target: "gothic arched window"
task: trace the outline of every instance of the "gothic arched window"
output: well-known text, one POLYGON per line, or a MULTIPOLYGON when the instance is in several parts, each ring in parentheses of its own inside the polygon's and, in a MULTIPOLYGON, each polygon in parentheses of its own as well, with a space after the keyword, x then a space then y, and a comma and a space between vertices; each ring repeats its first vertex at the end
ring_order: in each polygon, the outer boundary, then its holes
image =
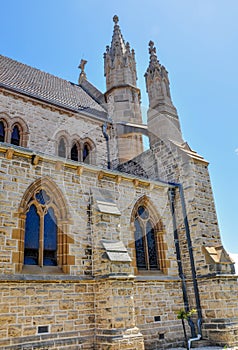
POLYGON ((152 222, 150 216, 148 209, 144 206, 140 205, 137 210, 134 223, 135 227, 135 238, 136 260, 138 270, 157 270, 160 268, 159 264, 157 243, 156 241, 155 230, 152 222))
POLYGON ((58 145, 58 156, 66 158, 66 144, 64 138, 61 138, 58 145))
POLYGON ((53 266, 57 266, 57 233, 58 229, 57 224, 57 220, 54 209, 54 204, 44 189, 34 194, 29 204, 29 208, 26 214, 24 248, 24 264, 26 265, 53 266))
POLYGON ((18 125, 15 125, 13 128, 11 135, 11 140, 10 142, 11 144, 19 146, 20 144, 20 131, 18 125))
POLYGON ((86 142, 83 147, 83 162, 87 163, 88 165, 90 162, 90 158, 89 160, 90 156, 90 148, 88 144, 86 142))
POLYGON ((74 143, 73 147, 71 149, 71 159, 75 161, 79 161, 79 149, 76 143, 74 143))
POLYGON ((0 142, 4 142, 5 140, 5 127, 3 122, 1 120, 0 123, 0 142))

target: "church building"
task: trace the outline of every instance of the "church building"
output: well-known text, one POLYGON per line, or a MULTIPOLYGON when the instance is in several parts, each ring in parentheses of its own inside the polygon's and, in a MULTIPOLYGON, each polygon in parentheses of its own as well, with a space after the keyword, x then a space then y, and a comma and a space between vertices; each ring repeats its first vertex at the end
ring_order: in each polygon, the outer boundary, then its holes
POLYGON ((208 162, 185 141, 181 132, 179 116, 171 98, 168 72, 158 59, 154 42, 149 42, 148 68, 144 74, 149 103, 146 125, 142 120, 140 90, 137 84, 137 76, 135 52, 123 38, 118 17, 113 16, 114 25, 111 43, 106 47, 104 55, 104 73, 106 81, 106 92, 99 91, 86 77, 86 60, 81 60, 78 82, 73 83, 0 55, 0 296, 0 349, 9 350, 28 349, 67 350, 152 350, 176 347, 184 345, 184 334, 178 312, 189 315, 186 324, 188 347, 195 344, 238 346, 238 277, 235 273, 234 264, 222 245, 208 169, 208 162), (144 150, 144 136, 149 140, 149 148, 144 150))

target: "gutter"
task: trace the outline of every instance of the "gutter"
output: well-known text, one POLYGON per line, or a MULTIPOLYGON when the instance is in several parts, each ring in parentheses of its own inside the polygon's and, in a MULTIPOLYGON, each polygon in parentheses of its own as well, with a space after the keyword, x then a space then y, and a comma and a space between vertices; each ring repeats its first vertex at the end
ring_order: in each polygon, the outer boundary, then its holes
POLYGON ((107 149, 107 157, 108 169, 111 169, 110 153, 109 138, 109 136, 107 132, 107 123, 104 123, 102 126, 102 131, 106 141, 107 149))
POLYGON ((202 339, 202 333, 201 329, 202 323, 202 316, 199 291, 198 286, 196 272, 192 245, 190 232, 187 215, 185 200, 182 184, 178 183, 171 183, 169 182, 168 184, 174 187, 179 189, 180 198, 184 223, 186 234, 187 243, 189 254, 192 276, 194 291, 196 303, 197 315, 198 315, 197 326, 198 333, 197 336, 192 331, 192 336, 193 337, 188 340, 188 346, 190 350, 192 340, 193 341, 202 339))
MULTIPOLYGON (((178 268, 179 276, 181 280, 183 296, 184 306, 186 312, 189 312, 189 305, 187 292, 186 281, 185 274, 184 276, 182 264, 180 247, 178 233, 176 216, 175 209, 175 202, 174 204, 175 198, 175 188, 173 187, 174 188, 170 188, 168 192, 169 196, 171 213, 172 213, 173 226, 174 234, 174 241, 175 245, 177 262, 178 268)), ((191 331, 192 337, 194 338, 196 337, 196 333, 194 324, 191 318, 189 316, 188 321, 191 331)))

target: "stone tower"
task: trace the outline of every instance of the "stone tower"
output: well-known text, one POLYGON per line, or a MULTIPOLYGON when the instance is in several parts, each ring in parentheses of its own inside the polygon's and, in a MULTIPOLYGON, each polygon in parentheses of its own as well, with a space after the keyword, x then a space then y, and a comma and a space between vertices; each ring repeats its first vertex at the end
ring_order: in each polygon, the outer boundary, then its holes
POLYGON ((158 138, 162 140, 167 140, 167 139, 181 143, 183 142, 180 126, 176 108, 174 106, 171 98, 169 82, 168 73, 164 66, 160 64, 156 54, 156 49, 152 40, 149 43, 149 48, 150 60, 149 65, 145 74, 146 86, 149 99, 149 108, 147 117, 148 119, 148 127, 150 138, 150 145, 153 146, 158 138))
POLYGON ((126 132, 126 127, 135 125, 142 124, 142 118, 140 106, 140 91, 136 85, 137 78, 135 56, 134 50, 130 48, 129 42, 125 43, 118 22, 119 20, 117 16, 113 16, 114 25, 114 29, 111 44, 111 46, 107 46, 104 55, 104 74, 106 78, 106 91, 105 95, 108 106, 109 115, 117 126, 118 142, 119 162, 121 163, 131 159, 143 152, 142 135, 131 132, 126 132))

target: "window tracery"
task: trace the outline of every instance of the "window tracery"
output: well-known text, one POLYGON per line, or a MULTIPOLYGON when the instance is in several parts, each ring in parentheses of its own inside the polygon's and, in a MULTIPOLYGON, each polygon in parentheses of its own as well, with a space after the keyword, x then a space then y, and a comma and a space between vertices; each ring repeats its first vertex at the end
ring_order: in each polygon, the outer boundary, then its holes
POLYGON ((130 245, 134 259, 134 263, 135 273, 162 273, 167 274, 170 267, 170 262, 167 258, 167 244, 165 240, 166 236, 165 233, 165 229, 161 218, 150 199, 145 195, 144 195, 138 199, 133 208, 131 216, 132 240, 130 245))
POLYGON ((55 214, 55 209, 56 205, 54 202, 46 192, 46 191, 41 189, 32 196, 28 203, 28 210, 26 214, 24 250, 24 264, 28 265, 51 266, 57 266, 57 233, 58 229, 57 222, 57 218, 55 214))
POLYGON ((135 219, 134 223, 135 227, 135 240, 136 258, 137 268, 140 270, 156 270, 160 269, 158 255, 158 246, 156 241, 155 230, 153 223, 151 220, 149 211, 144 205, 140 205, 137 210, 135 219))
POLYGON ((73 244, 74 240, 68 237, 70 219, 68 209, 68 205, 61 191, 51 178, 47 176, 36 180, 28 187, 22 198, 18 211, 19 218, 18 227, 18 232, 17 236, 19 249, 16 261, 16 271, 29 273, 33 269, 41 268, 44 266, 60 269, 69 274, 71 264, 72 266, 75 262, 75 257, 69 254, 69 244, 73 244))

